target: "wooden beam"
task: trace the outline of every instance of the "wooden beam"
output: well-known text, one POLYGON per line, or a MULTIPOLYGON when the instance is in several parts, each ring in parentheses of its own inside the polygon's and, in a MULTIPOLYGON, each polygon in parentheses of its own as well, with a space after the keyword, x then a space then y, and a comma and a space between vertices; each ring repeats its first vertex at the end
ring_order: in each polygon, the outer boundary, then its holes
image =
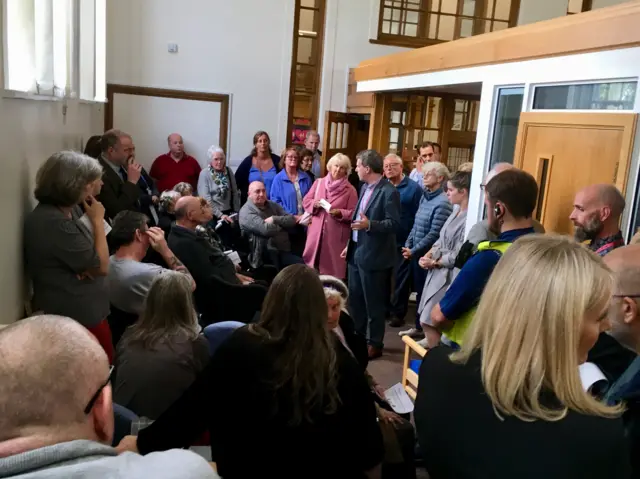
POLYGON ((376 79, 493 64, 528 60, 532 59, 630 47, 640 45, 640 0, 635 0, 628 3, 508 29, 408 51, 364 61, 355 70, 355 79, 359 82, 376 79))

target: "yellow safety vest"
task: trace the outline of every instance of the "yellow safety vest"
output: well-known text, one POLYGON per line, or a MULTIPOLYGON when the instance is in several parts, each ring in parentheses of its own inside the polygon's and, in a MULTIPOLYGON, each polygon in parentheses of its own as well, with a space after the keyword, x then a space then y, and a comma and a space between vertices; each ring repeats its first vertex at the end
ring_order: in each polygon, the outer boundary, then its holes
MULTIPOLYGON (((443 336, 450 341, 462 346, 464 336, 476 312, 477 306, 474 306, 460 317, 453 321, 453 325, 450 329, 443 333, 443 336)), ((494 250, 504 254, 511 245, 512 243, 508 242, 486 241, 480 243, 478 246, 478 252, 490 250, 494 250)))

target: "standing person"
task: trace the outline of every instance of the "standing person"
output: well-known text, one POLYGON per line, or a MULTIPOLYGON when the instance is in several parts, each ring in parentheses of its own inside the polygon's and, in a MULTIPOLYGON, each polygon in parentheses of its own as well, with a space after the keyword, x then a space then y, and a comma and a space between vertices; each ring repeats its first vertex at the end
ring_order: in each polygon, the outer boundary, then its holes
POLYGON ((461 350, 452 355, 451 349, 443 346, 432 349, 422 361, 414 413, 419 441, 431 479, 455 478, 584 479, 626 479, 630 477, 628 451, 621 418, 623 407, 610 407, 583 390, 578 367, 585 361, 600 332, 610 327, 607 312, 614 282, 610 271, 599 258, 567 237, 533 235, 520 238, 505 252, 487 284, 461 350))
POLYGON ((374 404, 361 368, 346 349, 336 345, 337 339, 327 326, 328 310, 323 288, 317 273, 304 265, 292 265, 277 275, 266 297, 259 322, 237 330, 220 345, 209 364, 187 391, 152 425, 141 431, 137 438, 128 437, 119 445, 119 450, 139 450, 143 454, 175 447, 185 447, 206 430, 210 430, 212 459, 225 479, 269 477, 296 478, 378 478, 383 454, 383 445, 376 418, 374 404), (329 453, 326 448, 328 443, 333 445, 329 453))
MULTIPOLYGON (((305 148, 299 149, 300 161, 300 169, 306 173, 310 178, 312 183, 315 182, 316 177, 311 170, 313 163, 314 159, 314 155, 309 149, 305 148)), ((328 170, 328 164, 327 166, 327 172, 328 170)))
POLYGON ((441 156, 441 146, 437 143, 428 141, 424 141, 417 149, 418 151, 418 155, 415 168, 410 172, 409 178, 416 182, 422 187, 423 185, 423 179, 424 173, 423 168, 426 162, 440 162, 441 156))
POLYGON ((346 155, 337 154, 327 162, 327 175, 323 178, 317 180, 304 198, 304 205, 306 212, 312 215, 311 223, 308 228, 307 239, 303 255, 303 259, 308 266, 316 269, 322 274, 334 276, 338 278, 346 278, 346 261, 339 256, 346 246, 351 231, 350 226, 351 220, 358 198, 355 188, 347 181, 351 168, 351 161, 346 155), (329 212, 321 206, 320 200, 324 200, 330 204, 329 212))
POLYGON ((386 178, 397 190, 400 196, 401 208, 400 226, 396 233, 396 243, 397 247, 396 256, 395 283, 390 309, 390 326, 399 327, 404 325, 404 318, 407 312, 408 298, 411 292, 412 283, 412 276, 410 266, 410 262, 406 261, 402 253, 402 248, 411 232, 419 205, 423 195, 423 191, 417 183, 409 179, 403 172, 403 163, 401 158, 394 154, 388 154, 384 160, 384 169, 386 178), (407 302, 402 301, 406 296, 407 302))
MULTIPOLYGON (((304 213, 303 199, 310 189, 312 184, 311 180, 307 174, 299 169, 300 159, 298 151, 295 147, 290 147, 283 152, 280 166, 282 169, 276 176, 273 181, 269 195, 270 200, 282 206, 285 212, 295 217, 297 222, 304 213)), ((301 225, 297 225, 290 233, 290 237, 292 248, 292 252, 297 256, 302 256, 306 239, 306 228, 301 225)))
POLYGON ((599 255, 604 256, 615 249, 624 245, 624 240, 619 227, 621 217, 625 207, 625 198, 614 185, 604 184, 596 184, 584 188, 577 193, 574 200, 574 208, 570 216, 575 228, 575 239, 580 242, 590 240, 589 249, 599 255))
POLYGON ((475 310, 484 288, 500 258, 516 239, 535 232, 533 227, 532 216, 537 200, 538 188, 535 179, 528 173, 512 168, 497 175, 485 185, 485 203, 490 229, 499 234, 496 241, 484 242, 478 246, 478 252, 466 262, 440 302, 431 310, 431 325, 443 333, 441 341, 456 349, 462 344, 466 330, 473 321, 475 310))
POLYGON ((169 152, 159 156, 153 162, 150 172, 151 177, 155 179, 157 183, 158 190, 163 191, 172 189, 175 185, 181 182, 186 182, 190 184, 195 192, 197 188, 198 179, 201 169, 200 165, 195 158, 185 153, 183 140, 182 136, 176 133, 173 133, 168 136, 167 143, 168 141, 169 152))
POLYGON ((249 185, 256 181, 262 182, 265 186, 268 195, 273 181, 275 177, 280 170, 280 157, 272 153, 270 138, 267 132, 263 131, 258 131, 253 138, 253 148, 250 154, 241 163, 236 170, 235 175, 236 182, 241 194, 241 205, 247 201, 249 185))
MULTIPOLYGON (((413 227, 402 249, 402 254, 406 262, 410 263, 410 267, 414 288, 416 292, 416 303, 420 304, 427 274, 426 270, 420 267, 419 262, 420 257, 428 253, 440 235, 440 231, 452 212, 452 207, 444 190, 450 175, 449 171, 446 166, 438 162, 428 162, 423 165, 424 175, 423 181, 424 187, 424 195, 421 200, 413 227)), ((419 314, 416 313, 412 327, 399 333, 400 336, 408 335, 412 337, 418 337, 422 332, 419 314)), ((404 296, 398 299, 405 312, 408 307, 408 290, 404 296)))
POLYGON ((110 329, 107 320, 110 310, 106 278, 109 267, 109 254, 104 226, 105 207, 94 198, 101 190, 103 173, 101 165, 91 157, 75 152, 66 151, 55 154, 48 158, 38 170, 34 195, 39 203, 32 212, 27 215, 24 227, 24 246, 26 269, 33 286, 33 308, 47 314, 62 315, 76 320, 94 334, 111 360, 113 359, 113 348, 110 329), (81 221, 83 214, 79 204, 83 204, 87 221, 81 221))
POLYGON ((311 171, 315 177, 320 178, 322 175, 322 171, 321 162, 322 152, 318 149, 321 141, 320 136, 318 132, 314 130, 308 132, 305 141, 305 148, 311 152, 313 156, 311 171))
POLYGON ((471 173, 458 171, 449 180, 446 194, 454 209, 442 228, 438 239, 427 253, 419 259, 419 266, 427 272, 422 293, 417 310, 425 338, 417 343, 426 348, 436 347, 440 340, 440 332, 431 326, 431 310, 443 297, 456 275, 454 268, 455 259, 464 241, 471 177, 471 173))
POLYGON ((389 307, 393 269, 395 265, 396 232, 400 225, 400 199, 397 190, 383 178, 383 158, 374 150, 366 150, 357 157, 356 170, 361 181, 365 183, 361 191, 360 197, 352 218, 352 236, 342 256, 347 258, 349 292, 350 296, 349 307, 358 332, 367 337, 369 358, 374 359, 382 355, 384 343, 385 317, 389 307))

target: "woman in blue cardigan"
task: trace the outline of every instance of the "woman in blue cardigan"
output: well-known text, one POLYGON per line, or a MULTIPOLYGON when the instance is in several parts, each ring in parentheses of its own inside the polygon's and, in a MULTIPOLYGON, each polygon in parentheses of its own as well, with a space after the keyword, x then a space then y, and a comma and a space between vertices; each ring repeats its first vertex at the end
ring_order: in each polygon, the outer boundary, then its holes
POLYGON ((247 201, 248 187, 251 182, 256 181, 260 181, 264 183, 268 195, 274 178, 281 169, 280 162, 280 157, 272 153, 270 145, 270 136, 264 131, 258 131, 253 138, 253 143, 254 147, 249 156, 246 157, 238 167, 235 173, 236 184, 241 195, 241 205, 247 201))
MULTIPOLYGON (((272 183, 271 188, 268 194, 270 200, 281 205, 286 212, 296 217, 297 221, 304 214, 303 199, 312 186, 311 178, 303 171, 299 168, 300 162, 300 157, 297 148, 293 147, 289 147, 283 152, 280 166, 282 169, 275 177, 272 183)), ((289 233, 292 247, 292 252, 301 257, 306 240, 306 228, 299 225, 289 233)))

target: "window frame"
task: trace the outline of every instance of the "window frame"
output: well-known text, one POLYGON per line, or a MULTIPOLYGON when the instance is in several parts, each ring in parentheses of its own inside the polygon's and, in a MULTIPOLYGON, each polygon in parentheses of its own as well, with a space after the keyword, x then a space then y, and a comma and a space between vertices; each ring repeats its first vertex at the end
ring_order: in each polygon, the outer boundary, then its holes
MULTIPOLYGON (((418 48, 457 40, 463 38, 470 38, 486 32, 479 30, 478 24, 487 20, 487 18, 478 16, 478 12, 486 11, 487 2, 494 2, 497 0, 477 0, 473 17, 473 34, 469 37, 461 37, 456 35, 456 30, 460 30, 460 23, 461 17, 466 18, 472 18, 466 15, 462 15, 463 0, 458 0, 458 4, 456 8, 456 14, 449 15, 454 18, 456 23, 454 30, 454 38, 451 40, 446 40, 430 39, 423 36, 427 33, 426 29, 429 15, 429 13, 434 13, 441 14, 441 11, 435 12, 428 9, 431 0, 421 0, 420 10, 428 13, 424 15, 419 15, 418 26, 417 24, 418 36, 412 37, 387 33, 383 33, 382 30, 384 19, 385 0, 378 0, 378 16, 377 35, 376 39, 371 39, 369 43, 391 46, 414 48, 418 48)), ((516 26, 519 14, 521 0, 511 0, 511 6, 507 29, 516 26)), ((413 12, 418 10, 409 9, 413 12)), ((505 22, 502 19, 497 21, 505 22)))

